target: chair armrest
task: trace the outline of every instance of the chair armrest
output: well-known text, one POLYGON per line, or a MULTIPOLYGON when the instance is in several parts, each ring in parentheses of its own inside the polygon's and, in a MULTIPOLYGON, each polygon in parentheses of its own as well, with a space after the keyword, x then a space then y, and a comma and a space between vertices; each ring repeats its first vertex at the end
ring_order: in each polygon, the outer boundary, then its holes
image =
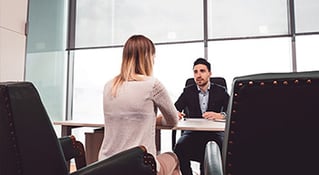
POLYGON ((75 137, 71 135, 72 136, 67 136, 59 138, 58 138, 63 151, 64 155, 66 161, 70 161, 73 157, 74 158, 77 170, 78 169, 79 169, 86 166, 86 162, 85 151, 83 144, 79 141, 77 141, 75 137))
POLYGON ((206 146, 205 151, 204 163, 204 167, 205 175, 223 175, 223 170, 222 166, 221 153, 219 147, 217 143, 213 141, 209 141, 206 146))
POLYGON ((71 175, 85 175, 89 174, 100 175, 126 175, 130 174, 147 175, 156 175, 156 163, 154 157, 146 151, 145 147, 141 146, 138 146, 119 153, 107 159, 95 162, 75 172, 71 173, 71 175))

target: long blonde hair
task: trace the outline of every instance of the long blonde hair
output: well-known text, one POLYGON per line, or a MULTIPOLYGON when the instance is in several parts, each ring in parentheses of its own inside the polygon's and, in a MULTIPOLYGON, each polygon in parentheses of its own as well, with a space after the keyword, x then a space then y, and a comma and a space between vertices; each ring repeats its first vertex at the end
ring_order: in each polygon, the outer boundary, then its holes
POLYGON ((111 92, 113 97, 115 97, 120 86, 126 81, 133 80, 138 81, 144 79, 140 75, 151 76, 153 73, 153 68, 154 60, 153 60, 155 53, 155 47, 152 41, 148 38, 142 35, 132 35, 126 42, 123 49, 122 58, 122 62, 120 74, 116 76, 113 80, 112 90, 111 92))

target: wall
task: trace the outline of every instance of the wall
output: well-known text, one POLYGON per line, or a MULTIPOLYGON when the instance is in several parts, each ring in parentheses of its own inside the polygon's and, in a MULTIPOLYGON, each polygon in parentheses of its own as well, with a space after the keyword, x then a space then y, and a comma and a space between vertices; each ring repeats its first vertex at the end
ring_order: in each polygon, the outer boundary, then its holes
POLYGON ((0 81, 15 81, 24 80, 25 62, 26 34, 25 36, 25 24, 27 20, 27 12, 28 0, 0 0, 0 81))

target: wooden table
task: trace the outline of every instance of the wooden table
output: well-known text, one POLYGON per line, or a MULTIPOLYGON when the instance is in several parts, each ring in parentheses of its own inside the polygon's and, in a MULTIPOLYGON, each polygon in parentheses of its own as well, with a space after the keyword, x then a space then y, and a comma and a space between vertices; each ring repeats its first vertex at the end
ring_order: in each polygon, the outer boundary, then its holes
POLYGON ((157 129, 162 129, 179 130, 183 130, 202 131, 224 131, 225 127, 225 122, 217 122, 217 121, 200 118, 186 118, 181 120, 180 120, 176 126, 174 127, 161 126, 157 126, 157 129))
MULTIPOLYGON (((161 126, 156 126, 157 130, 165 129, 174 130, 183 130, 204 131, 224 131, 225 127, 225 122, 219 122, 211 120, 204 119, 198 118, 186 118, 188 119, 183 119, 179 121, 177 125, 175 127, 161 126)), ((96 122, 89 121, 91 122, 85 121, 77 121, 69 120, 67 121, 56 121, 52 123, 55 125, 61 125, 61 136, 65 136, 73 134, 72 133, 72 129, 80 127, 104 127, 104 121, 94 121, 96 122)))
POLYGON ((100 127, 104 127, 104 122, 102 121, 94 121, 96 122, 89 121, 91 122, 85 121, 79 121, 70 120, 66 121, 56 121, 52 123, 55 125, 61 125, 61 136, 67 136, 72 134, 72 129, 82 127, 94 127, 98 128, 100 127))
MULTIPOLYGON (((194 118, 186 118, 188 119, 183 119, 179 121, 177 125, 175 127, 161 126, 157 126, 156 129, 156 143, 157 151, 161 151, 161 145, 160 141, 161 135, 160 131, 163 129, 176 130, 183 130, 204 131, 224 131, 225 127, 225 122, 219 122, 211 120, 204 119, 198 118, 200 119, 194 118)), ((61 136, 65 136, 73 134, 72 133, 72 129, 82 127, 94 127, 98 128, 100 127, 104 127, 104 121, 96 121, 92 122, 84 121, 77 121, 70 120, 66 121, 56 121, 52 123, 55 125, 61 125, 61 136)))

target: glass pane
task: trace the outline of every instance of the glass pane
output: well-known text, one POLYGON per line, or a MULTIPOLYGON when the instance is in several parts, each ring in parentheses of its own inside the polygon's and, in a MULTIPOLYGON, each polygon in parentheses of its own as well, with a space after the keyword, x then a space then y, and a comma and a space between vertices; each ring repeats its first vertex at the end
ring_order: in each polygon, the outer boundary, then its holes
POLYGON ((204 52, 203 43, 194 43, 190 44, 186 44, 164 45, 156 46, 157 52, 156 50, 156 55, 154 67, 154 75, 164 84, 172 98, 173 102, 178 98, 184 87, 187 79, 193 77, 193 63, 196 59, 200 57, 204 57, 204 52))
MULTIPOLYGON (((227 41, 209 42, 209 56, 208 60, 212 63, 212 72, 214 76, 221 76, 226 78, 227 84, 228 87, 231 87, 232 83, 234 77, 258 73, 275 72, 288 72, 292 71, 291 54, 291 49, 290 38, 272 38, 268 39, 259 39, 239 40, 227 41)), ((228 88, 229 91, 232 89, 228 88)))
POLYGON ((319 63, 318 65, 319 59, 319 52, 318 48, 319 42, 319 35, 311 35, 309 36, 300 36, 296 37, 296 41, 297 65, 297 71, 310 71, 319 70, 319 63))
POLYGON ((295 0, 295 9, 296 27, 296 31, 297 33, 312 32, 319 32, 319 22, 318 18, 319 14, 319 1, 317 0, 295 0))
POLYGON ((74 80, 73 105, 73 120, 87 120, 89 115, 91 121, 100 121, 101 118, 103 122, 103 100, 103 92, 104 84, 119 73, 121 64, 121 60, 122 48, 115 48, 111 49, 102 49, 84 50, 74 51, 74 80))
POLYGON ((44 52, 59 51, 64 51, 66 47, 66 36, 67 26, 66 22, 67 16, 67 3, 63 0, 54 0, 56 1, 48 0, 30 0, 29 3, 28 25, 27 46, 27 52, 30 53, 44 52))
POLYGON ((203 40, 203 11, 202 13, 203 6, 202 1, 166 0, 118 0, 114 1, 96 0, 77 0, 76 29, 76 47, 87 47, 100 46, 119 45, 124 43, 128 37, 134 34, 142 34, 152 38, 153 42, 169 42, 191 40, 203 40))
POLYGON ((260 36, 275 35, 288 34, 287 9, 287 0, 222 0, 224 1, 216 0, 208 0, 208 33, 209 39, 236 37, 260 36))
MULTIPOLYGON (((54 1, 50 0, 35 0, 33 1, 29 1, 28 20, 29 24, 27 39, 26 69, 25 78, 26 81, 31 81, 35 85, 39 92, 42 100, 50 117, 53 121, 65 119, 66 109, 66 87, 67 65, 67 53, 65 52, 66 44, 66 36, 67 2, 63 0, 58 0, 54 1)), ((60 136, 60 127, 56 127, 57 133, 60 136)))
POLYGON ((66 107, 66 76, 67 54, 64 52, 48 52, 44 53, 33 53, 27 54, 26 65, 26 81, 31 81, 36 87, 40 93, 41 99, 44 104, 50 118, 54 121, 60 121, 65 119, 66 107))

